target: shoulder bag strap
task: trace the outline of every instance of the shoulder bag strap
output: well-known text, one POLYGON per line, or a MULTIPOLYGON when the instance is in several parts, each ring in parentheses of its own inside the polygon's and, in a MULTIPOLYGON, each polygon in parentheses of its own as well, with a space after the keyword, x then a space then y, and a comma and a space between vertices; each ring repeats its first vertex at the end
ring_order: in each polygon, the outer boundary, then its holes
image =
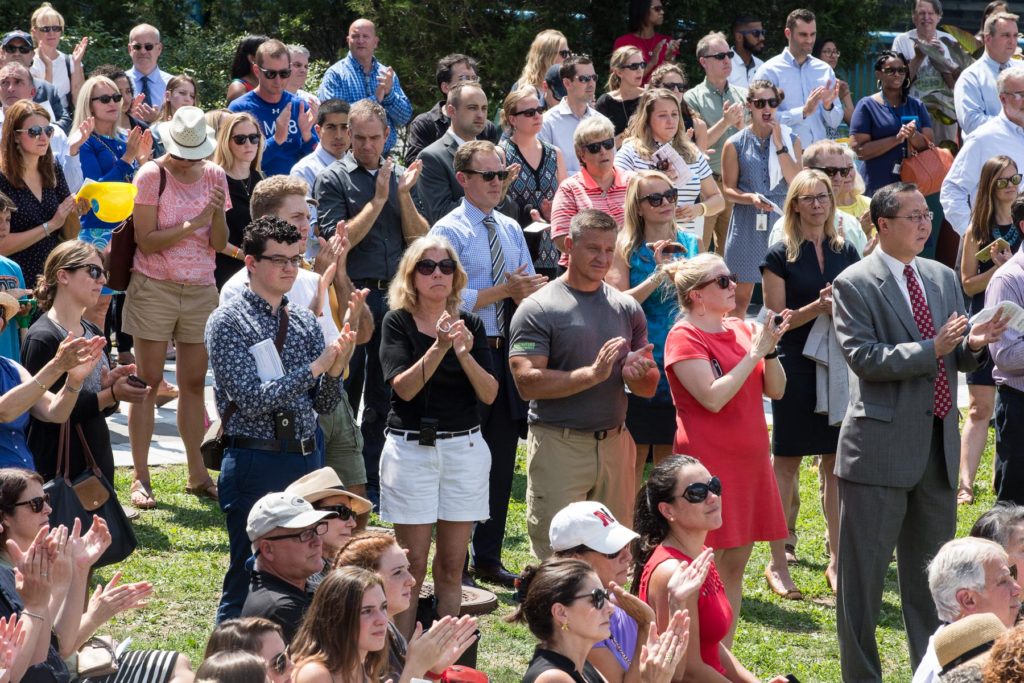
MULTIPOLYGON (((278 331, 274 342, 279 354, 283 352, 288 326, 288 312, 286 306, 282 306, 280 310, 278 331)), ((238 408, 237 404, 232 400, 225 410, 224 414, 221 419, 221 424, 218 436, 222 436, 224 428, 231 417, 237 412, 238 408)))
MULTIPOLYGON (((76 424, 75 429, 78 435, 82 447, 83 457, 88 468, 92 470, 97 477, 102 478, 102 473, 95 460, 82 429, 81 424, 76 424)), ((70 449, 68 449, 68 466, 70 458, 70 449)))
POLYGON ((54 478, 62 477, 69 482, 68 471, 69 473, 69 442, 68 438, 69 432, 69 423, 66 421, 60 425, 57 449, 57 459, 54 478))

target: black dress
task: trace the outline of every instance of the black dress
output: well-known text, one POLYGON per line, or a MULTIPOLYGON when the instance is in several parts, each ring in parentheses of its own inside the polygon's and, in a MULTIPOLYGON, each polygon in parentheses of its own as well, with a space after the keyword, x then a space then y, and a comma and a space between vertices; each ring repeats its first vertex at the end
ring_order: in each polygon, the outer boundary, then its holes
POLYGON ((523 676, 522 683, 533 683, 544 672, 550 670, 557 670, 565 672, 577 683, 605 683, 605 679, 590 662, 585 662, 582 673, 577 670, 572 660, 562 654, 537 646, 527 671, 523 676))
MULTIPOLYGON (((772 438, 772 451, 775 456, 801 456, 836 453, 840 428, 830 426, 826 415, 815 413, 816 395, 816 363, 803 355, 803 350, 814 323, 813 319, 803 325, 787 332, 779 343, 780 361, 786 373, 786 389, 782 400, 772 400, 773 421, 772 438)), ((761 266, 762 272, 767 269, 785 281, 785 307, 795 310, 817 299, 822 289, 831 282, 848 266, 858 261, 860 257, 855 247, 847 240, 839 252, 833 251, 826 241, 823 246, 824 260, 824 273, 819 267, 813 244, 806 241, 801 244, 798 259, 793 262, 787 262, 785 242, 778 242, 770 247, 761 266)))
MULTIPOLYGON (((70 193, 64 174, 59 165, 55 165, 56 182, 54 187, 44 188, 41 200, 36 198, 28 187, 16 187, 0 172, 0 192, 5 193, 15 204, 18 209, 10 214, 10 233, 14 234, 28 231, 46 222, 51 222, 59 206, 70 193)), ((13 253, 8 256, 21 267, 26 285, 31 288, 36 285, 38 277, 42 273, 46 259, 51 251, 60 243, 60 232, 63 226, 51 224, 49 226, 50 234, 39 241, 18 252, 13 253)))
POLYGON ((599 112, 611 120, 614 126, 614 133, 617 136, 625 130, 639 103, 639 97, 629 100, 616 100, 607 93, 604 93, 596 102, 594 108, 599 112))
MULTIPOLYGON (((994 367, 994 362, 990 354, 986 361, 979 367, 973 371, 966 373, 966 383, 970 385, 995 386, 995 381, 992 375, 994 367)), ((1016 253, 1021 246, 1022 238, 1021 231, 1015 226, 1011 224, 1000 226, 996 225, 992 226, 990 242, 1000 238, 1005 239, 1010 245, 1012 253, 1016 253)), ((968 317, 973 316, 985 308, 985 289, 971 297, 968 307, 968 317)), ((978 274, 986 272, 995 267, 995 262, 991 260, 979 263, 978 274)))
MULTIPOLYGON (((246 180, 237 180, 227 175, 227 179, 231 208, 226 213, 226 222, 229 234, 228 243, 241 247, 245 228, 251 222, 250 201, 253 188, 264 177, 258 172, 254 170, 246 180)), ((244 267, 244 261, 218 252, 215 256, 215 277, 216 285, 218 292, 229 279, 233 275, 244 267)))

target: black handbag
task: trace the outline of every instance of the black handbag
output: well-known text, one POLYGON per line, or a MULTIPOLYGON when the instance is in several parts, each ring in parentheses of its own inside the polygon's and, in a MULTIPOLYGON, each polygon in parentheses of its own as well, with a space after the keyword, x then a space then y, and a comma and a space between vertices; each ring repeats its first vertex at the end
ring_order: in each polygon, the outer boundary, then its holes
POLYGON ((76 424, 74 428, 78 435, 87 468, 72 481, 69 475, 71 426, 67 421, 60 427, 56 473, 54 478, 43 486, 44 492, 49 494, 51 510, 49 521, 51 528, 61 525, 71 529, 76 519, 81 520, 81 530, 84 535, 93 524, 93 514, 103 518, 111 534, 111 544, 93 567, 102 567, 120 562, 132 554, 139 543, 112 486, 97 465, 80 426, 76 424))

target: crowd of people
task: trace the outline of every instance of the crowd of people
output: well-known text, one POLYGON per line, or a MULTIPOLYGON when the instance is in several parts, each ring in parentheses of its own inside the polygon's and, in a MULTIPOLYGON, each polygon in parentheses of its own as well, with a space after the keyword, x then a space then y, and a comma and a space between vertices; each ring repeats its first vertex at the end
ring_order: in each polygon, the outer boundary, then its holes
POLYGON ((1024 197, 1024 67, 1014 65, 1018 18, 1001 2, 990 3, 980 34, 985 54, 960 72, 941 39, 939 0, 916 0, 913 23, 873 64, 879 91, 858 99, 836 74, 840 52, 807 9, 793 10, 780 28, 749 14, 685 47, 659 30, 666 11, 660 0, 630 0, 629 27, 606 60, 574 52, 560 31, 539 32, 503 102, 491 107, 475 57, 455 52, 436 62, 439 102, 417 116, 395 70, 377 60, 377 27, 362 17, 348 27, 348 51, 311 90, 308 49, 255 34, 239 41, 222 109, 202 109, 194 78, 162 71, 160 29, 141 23, 127 37, 131 67, 89 64, 88 39, 61 53, 64 18, 47 2, 0 40, 0 534, 0 681, 346 681, 472 680, 456 665, 480 637, 475 618, 461 613, 464 584, 515 588, 516 614, 539 641, 523 682, 757 681, 732 651, 754 543, 770 543, 766 585, 783 600, 804 599, 789 569, 799 562, 796 526, 802 458, 817 459, 843 680, 882 680, 876 637, 884 580, 894 554, 914 681, 1014 681, 1019 564, 1024 562, 1024 313, 1024 197), (108 418, 126 404, 133 467, 126 515, 159 508, 148 470, 156 408, 174 399, 190 494, 220 504, 230 551, 214 628, 200 665, 173 651, 110 651, 119 671, 88 675, 81 668, 103 622, 143 603, 153 585, 107 583, 86 600, 90 574, 122 528, 98 516, 65 523, 54 483, 115 476, 108 418), (535 565, 508 568, 502 556, 518 448, 526 440, 526 525, 535 565), (997 507, 981 517, 970 538, 955 539, 957 505, 974 503, 978 464, 995 417, 997 507), (946 141, 961 146, 940 190, 903 181, 906 166, 946 141), (88 186, 131 190, 130 219, 112 219, 88 186), (931 258, 943 225, 963 239, 955 271, 931 258), (969 406, 961 439, 955 400, 959 372, 967 373, 969 406), (955 101, 956 124, 932 111, 937 91, 955 101), (762 61, 767 30, 783 32, 786 48, 762 61), (417 612, 429 566, 433 598, 426 617, 417 612), (685 66, 692 58, 706 77, 690 88, 685 66), (392 531, 365 530, 372 510, 392 531), (212 372, 214 404, 203 400, 207 374, 212 372), (114 271, 126 243, 131 270, 114 271), (177 385, 163 380, 172 353, 177 385), (760 289, 761 314, 748 315, 760 289), (599 96, 598 70, 610 73, 599 96))

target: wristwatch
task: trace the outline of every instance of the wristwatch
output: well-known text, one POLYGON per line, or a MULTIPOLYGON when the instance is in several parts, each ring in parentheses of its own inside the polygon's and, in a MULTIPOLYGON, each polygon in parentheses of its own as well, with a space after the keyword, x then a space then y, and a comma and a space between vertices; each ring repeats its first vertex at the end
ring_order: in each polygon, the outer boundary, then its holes
POLYGON ((789 152, 789 148, 786 146, 784 146, 776 150, 776 154, 778 155, 782 154, 787 153, 789 152))

